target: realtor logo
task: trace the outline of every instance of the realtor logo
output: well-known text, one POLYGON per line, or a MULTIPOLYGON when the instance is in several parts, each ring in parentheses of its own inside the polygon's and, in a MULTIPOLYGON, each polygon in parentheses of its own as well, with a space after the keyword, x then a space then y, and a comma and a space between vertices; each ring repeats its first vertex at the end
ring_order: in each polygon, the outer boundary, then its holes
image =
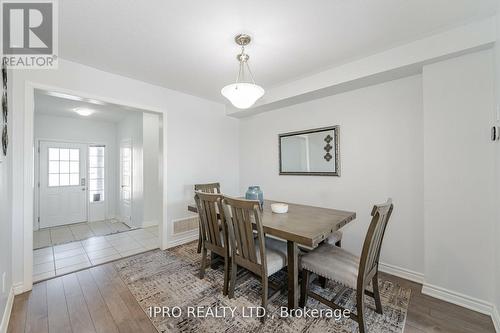
POLYGON ((56 68, 57 64, 57 13, 55 0, 23 1, 4 0, 1 7, 2 11, 2 53, 8 67, 13 68, 56 68))

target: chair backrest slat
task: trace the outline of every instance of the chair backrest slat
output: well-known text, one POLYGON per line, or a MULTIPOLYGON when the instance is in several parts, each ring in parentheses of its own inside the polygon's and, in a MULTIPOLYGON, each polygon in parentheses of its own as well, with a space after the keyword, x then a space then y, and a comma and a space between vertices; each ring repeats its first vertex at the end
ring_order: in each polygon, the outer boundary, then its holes
MULTIPOLYGON (((222 247, 223 245, 220 234, 221 229, 219 227, 219 220, 217 217, 217 211, 215 203, 210 205, 208 205, 210 210, 210 219, 209 219, 213 233, 214 237, 214 242, 222 247)), ((217 205, 220 205, 220 202, 218 202, 217 205)))
POLYGON ((388 221, 392 213, 393 207, 392 200, 388 199, 386 203, 374 206, 371 214, 372 218, 364 243, 360 261, 358 280, 358 288, 364 285, 371 276, 367 276, 378 269, 379 258, 380 256, 381 247, 388 221))
POLYGON ((225 215, 230 217, 232 216, 233 217, 232 221, 227 218, 226 220, 228 224, 228 229, 230 230, 234 230, 229 232, 229 238, 234 237, 235 248, 241 255, 246 256, 246 246, 245 249, 245 254, 243 254, 243 250, 240 246, 241 243, 242 245, 242 239, 246 239, 243 233, 243 231, 240 231, 240 224, 238 218, 237 220, 238 210, 235 208, 230 207, 228 212, 225 211, 225 215))
POLYGON ((265 258, 265 247, 264 236, 260 211, 259 201, 255 200, 244 200, 224 197, 222 203, 227 223, 231 249, 233 258, 238 261, 242 262, 246 262, 253 267, 259 267, 260 271, 254 273, 262 274, 266 274, 267 270, 267 266, 265 258), (260 250, 259 257, 257 257, 256 248, 256 240, 260 250), (254 225, 258 236, 254 239, 254 225))
POLYGON ((237 227, 240 235, 239 241, 240 239, 240 243, 236 243, 236 247, 235 248, 238 252, 244 259, 248 258, 248 249, 247 244, 245 222, 243 219, 242 209, 234 207, 232 209, 233 224, 237 227))
POLYGON ((216 182, 218 183, 197 184, 194 185, 194 186, 195 191, 200 191, 206 193, 215 193, 220 194, 221 192, 220 187, 220 183, 216 182))
POLYGON ((222 200, 223 196, 220 194, 204 193, 200 191, 195 191, 195 199, 198 209, 201 226, 201 233, 202 241, 216 247, 223 249, 227 243, 227 239, 228 239, 225 226, 224 213, 222 207, 222 200))
POLYGON ((256 256, 255 245, 253 235, 253 229, 249 212, 248 210, 243 210, 242 213, 244 222, 245 221, 250 221, 250 223, 244 223, 245 232, 246 236, 248 253, 248 260, 249 260, 255 263, 257 262, 256 256))

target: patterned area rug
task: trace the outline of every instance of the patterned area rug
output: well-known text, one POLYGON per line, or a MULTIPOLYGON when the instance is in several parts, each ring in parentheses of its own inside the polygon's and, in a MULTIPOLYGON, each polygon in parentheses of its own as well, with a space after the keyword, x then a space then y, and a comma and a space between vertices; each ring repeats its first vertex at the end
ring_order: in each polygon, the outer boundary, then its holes
MULTIPOLYGON (((204 280, 198 278, 201 255, 196 253, 197 243, 191 243, 165 251, 156 250, 120 260, 114 264, 123 280, 146 313, 150 314, 150 307, 167 307, 172 311, 169 316, 149 317, 159 332, 331 332, 344 333, 359 332, 357 323, 349 319, 298 317, 291 318, 281 315, 281 307, 287 304, 286 293, 279 296, 268 306, 268 317, 263 324, 257 317, 247 317, 250 308, 261 305, 261 290, 260 281, 251 275, 247 275, 238 280, 235 291, 235 297, 231 299, 222 295, 223 275, 223 265, 215 269, 207 268, 204 280), (236 308, 234 315, 229 311, 225 317, 215 317, 216 313, 206 313, 208 307, 212 309, 226 307, 236 308), (196 317, 188 311, 189 307, 203 307, 205 317, 196 317)), ((379 281, 383 312, 383 316, 374 312, 375 306, 372 298, 366 297, 367 308, 365 316, 369 333, 401 333, 404 327, 411 291, 389 281, 379 281)), ((355 291, 329 281, 326 291, 312 283, 312 289, 329 300, 340 291, 341 296, 337 302, 355 313, 355 291)), ((313 309, 330 309, 310 297, 305 307, 313 309)), ((278 272, 270 278, 275 284, 286 280, 286 272, 278 272)))

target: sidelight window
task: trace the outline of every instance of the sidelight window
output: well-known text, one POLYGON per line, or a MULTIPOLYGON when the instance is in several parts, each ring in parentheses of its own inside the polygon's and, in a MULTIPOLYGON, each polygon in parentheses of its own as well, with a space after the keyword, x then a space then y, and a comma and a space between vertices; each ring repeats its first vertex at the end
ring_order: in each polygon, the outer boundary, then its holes
POLYGON ((89 149, 89 202, 97 202, 104 201, 105 191, 105 171, 104 167, 105 159, 105 146, 90 146, 89 149))

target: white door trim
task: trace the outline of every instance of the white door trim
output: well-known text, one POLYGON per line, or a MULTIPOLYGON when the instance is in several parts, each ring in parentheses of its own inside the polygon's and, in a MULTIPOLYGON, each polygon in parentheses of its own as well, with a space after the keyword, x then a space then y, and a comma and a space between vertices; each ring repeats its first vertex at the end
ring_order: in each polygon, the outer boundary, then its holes
POLYGON ((119 155, 118 161, 119 177, 118 186, 121 186, 118 190, 118 205, 117 214, 120 221, 126 224, 130 227, 136 227, 133 225, 134 199, 133 201, 134 186, 133 184, 134 178, 133 172, 134 168, 134 151, 133 147, 134 143, 132 138, 123 138, 118 145, 119 155), (130 204, 130 216, 128 221, 126 221, 121 213, 122 189, 121 190, 122 180, 122 152, 121 150, 123 142, 129 142, 131 150, 130 155, 131 153, 130 160, 130 197, 131 195, 130 204))
POLYGON ((162 154, 163 186, 162 211, 163 215, 161 223, 159 225, 160 231, 159 236, 161 249, 166 249, 172 236, 173 228, 167 221, 167 140, 167 110, 147 105, 134 104, 129 101, 116 99, 90 94, 84 91, 80 91, 72 90, 56 86, 42 84, 30 81, 25 81, 25 100, 24 121, 21 126, 23 130, 23 168, 22 172, 14 172, 14 177, 22 178, 23 190, 22 198, 23 242, 23 284, 19 291, 25 292, 32 289, 33 281, 32 275, 33 269, 33 230, 35 189, 34 182, 35 164, 34 117, 34 93, 35 89, 57 92, 65 94, 75 95, 84 98, 98 100, 109 103, 121 105, 162 114, 163 124, 163 147, 162 154))

